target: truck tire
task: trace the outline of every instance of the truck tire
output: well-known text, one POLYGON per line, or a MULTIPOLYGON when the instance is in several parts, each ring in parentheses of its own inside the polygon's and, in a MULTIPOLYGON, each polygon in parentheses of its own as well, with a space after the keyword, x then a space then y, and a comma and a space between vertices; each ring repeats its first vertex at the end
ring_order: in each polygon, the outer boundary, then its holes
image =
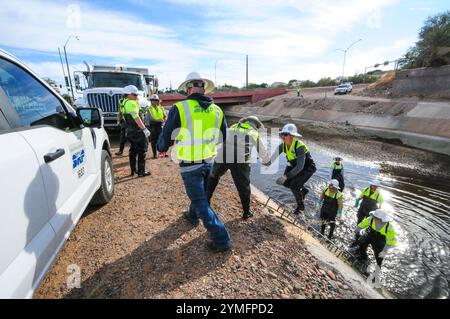
POLYGON ((114 178, 112 162, 111 158, 107 151, 102 150, 101 159, 101 186, 94 195, 91 201, 91 204, 96 205, 103 205, 109 202, 112 198, 114 194, 114 178))

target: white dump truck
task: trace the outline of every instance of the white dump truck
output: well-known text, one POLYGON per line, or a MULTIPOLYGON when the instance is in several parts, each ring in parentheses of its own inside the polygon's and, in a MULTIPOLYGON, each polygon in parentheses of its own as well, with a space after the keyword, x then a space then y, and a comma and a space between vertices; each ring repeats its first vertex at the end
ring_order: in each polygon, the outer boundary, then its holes
POLYGON ((89 107, 100 108, 103 113, 105 128, 113 129, 118 127, 117 121, 118 107, 119 100, 124 96, 123 87, 130 85, 135 85, 141 93, 139 99, 141 107, 149 106, 148 96, 157 91, 158 85, 158 81, 155 75, 150 75, 147 68, 142 68, 119 66, 107 66, 93 65, 92 68, 86 62, 87 71, 78 71, 74 73, 75 84, 77 92, 83 94, 82 98, 75 100, 75 107, 89 107))

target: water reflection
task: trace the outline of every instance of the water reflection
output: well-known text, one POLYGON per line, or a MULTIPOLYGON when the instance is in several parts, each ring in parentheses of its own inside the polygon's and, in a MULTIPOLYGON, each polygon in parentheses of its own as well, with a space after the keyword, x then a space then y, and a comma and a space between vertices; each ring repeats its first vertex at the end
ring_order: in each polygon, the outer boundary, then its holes
MULTIPOLYGON (((314 176, 308 181, 307 186, 311 191, 305 202, 307 209, 305 213, 315 219, 319 220, 319 208, 314 204, 330 177, 329 166, 335 156, 340 156, 344 158, 345 179, 346 187, 344 191, 344 212, 342 221, 338 222, 335 233, 335 242, 346 248, 352 240, 356 221, 356 208, 353 207, 355 199, 359 194, 360 190, 368 186, 368 182, 375 178, 379 179, 382 185, 381 190, 385 200, 382 207, 391 210, 398 238, 398 245, 390 251, 383 263, 381 282, 384 286, 398 296, 406 298, 449 298, 450 266, 450 186, 448 182, 432 176, 426 177, 415 175, 413 170, 405 169, 409 164, 400 164, 401 170, 394 165, 381 165, 368 161, 362 161, 349 154, 337 153, 318 144, 304 139, 318 168, 314 176)), ((286 162, 285 156, 280 156, 279 161, 268 170, 258 164, 252 164, 252 182, 265 193, 294 207, 295 201, 290 191, 286 188, 276 185, 275 181, 283 172, 286 162)), ((278 136, 270 136, 267 140, 268 148, 272 151, 280 144, 278 136)))

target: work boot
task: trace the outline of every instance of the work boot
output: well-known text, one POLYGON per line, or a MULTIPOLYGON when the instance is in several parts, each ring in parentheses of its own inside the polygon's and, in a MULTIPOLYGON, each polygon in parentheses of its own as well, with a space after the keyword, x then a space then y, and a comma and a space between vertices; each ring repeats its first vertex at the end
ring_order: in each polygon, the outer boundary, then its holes
POLYGON ((246 211, 248 212, 244 212, 242 216, 243 219, 245 220, 250 218, 253 217, 253 213, 250 211, 246 211))
POLYGON ((139 177, 143 177, 150 176, 151 174, 150 172, 146 171, 142 172, 138 172, 137 174, 139 177))
POLYGON ((305 208, 303 201, 299 201, 296 208, 293 213, 294 215, 298 215, 300 212, 304 212, 305 208))
POLYGON ((186 219, 191 225, 195 227, 199 225, 199 221, 198 220, 194 222, 193 223, 189 214, 189 210, 187 211, 186 212, 185 210, 184 215, 186 219))
POLYGON ((223 246, 218 246, 213 242, 208 240, 207 245, 208 248, 211 252, 216 253, 228 251, 231 249, 231 245, 223 246))

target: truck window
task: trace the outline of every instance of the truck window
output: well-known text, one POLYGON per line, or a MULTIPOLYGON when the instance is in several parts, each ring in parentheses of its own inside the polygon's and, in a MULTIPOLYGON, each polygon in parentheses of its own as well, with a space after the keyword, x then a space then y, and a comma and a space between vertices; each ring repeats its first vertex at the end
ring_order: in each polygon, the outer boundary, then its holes
POLYGON ((94 72, 89 75, 88 84, 89 88, 108 87, 118 87, 122 88, 128 85, 134 85, 140 90, 144 90, 144 86, 142 82, 142 76, 135 74, 124 73, 104 72, 94 72))
MULTIPOLYGON (((38 81, 20 67, 4 59, 0 58, 0 90, 4 99, 8 99, 7 103, 2 103, 2 107, 9 108, 13 110, 6 110, 16 114, 13 118, 18 118, 20 123, 13 120, 10 126, 17 127, 27 127, 37 125, 49 125, 61 129, 66 130, 70 127, 70 123, 59 99, 38 81)), ((8 120, 11 117, 6 113, 8 120)))

